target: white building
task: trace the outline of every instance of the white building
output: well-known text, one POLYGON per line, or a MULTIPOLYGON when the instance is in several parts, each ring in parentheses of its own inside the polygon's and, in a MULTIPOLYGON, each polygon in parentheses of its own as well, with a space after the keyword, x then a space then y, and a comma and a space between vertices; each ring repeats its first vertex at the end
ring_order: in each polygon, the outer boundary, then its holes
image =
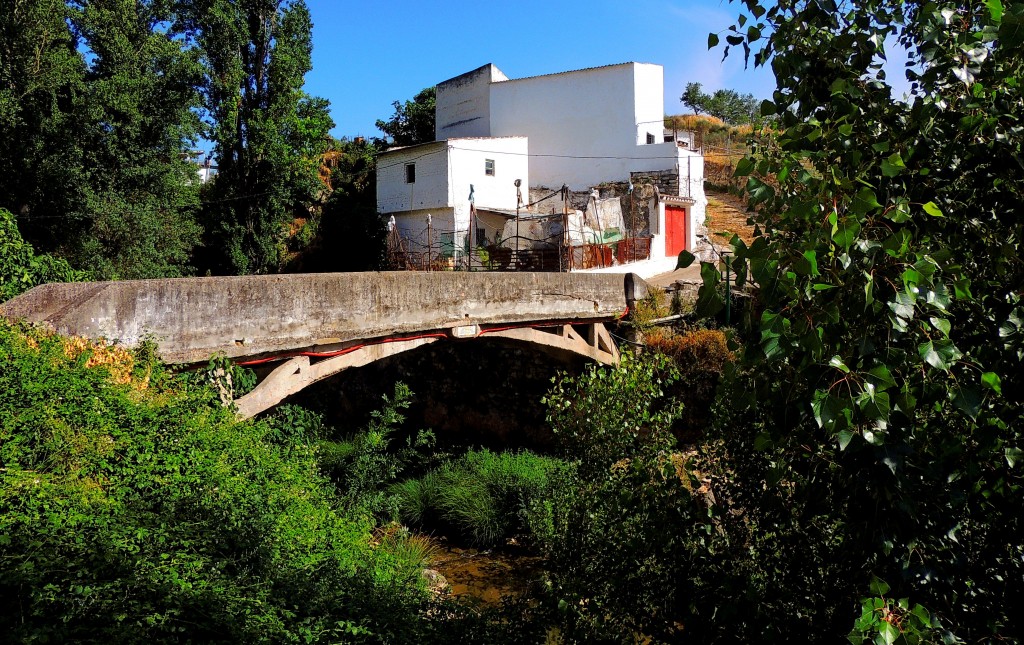
MULTIPOLYGON (((378 210, 386 216, 393 216, 402 232, 422 228, 425 211, 447 209, 444 216, 457 241, 465 239, 469 224, 468 184, 474 184, 477 210, 489 207, 496 213, 515 211, 518 201, 511 178, 521 179, 525 196, 525 186, 558 188, 564 185, 577 192, 608 182, 653 181, 668 199, 658 199, 644 233, 651 237, 649 272, 670 269, 678 252, 684 248, 696 252, 704 221, 703 158, 684 141, 678 141, 664 126, 663 69, 658 64, 628 63, 511 80, 491 63, 437 85, 436 142, 384 153, 378 161, 378 210), (430 190, 439 197, 429 199, 418 188, 410 193, 399 167, 428 150, 442 159, 465 147, 465 161, 448 161, 438 173, 430 190), (512 169, 512 173, 481 177, 481 159, 495 159, 505 154, 500 167, 512 169), (480 187, 489 179, 486 202, 480 187)), ((430 157, 417 157, 419 163, 430 157)))
POLYGON ((454 138, 390 150, 379 158, 377 169, 377 211, 389 216, 394 215, 398 232, 409 244, 411 250, 434 248, 437 253, 457 259, 469 240, 475 245, 493 237, 504 225, 506 217, 515 215, 518 196, 514 181, 519 179, 524 192, 529 183, 529 157, 526 137, 474 138, 454 138), (475 203, 476 217, 472 218, 473 232, 469 230, 471 224, 470 199, 475 203))

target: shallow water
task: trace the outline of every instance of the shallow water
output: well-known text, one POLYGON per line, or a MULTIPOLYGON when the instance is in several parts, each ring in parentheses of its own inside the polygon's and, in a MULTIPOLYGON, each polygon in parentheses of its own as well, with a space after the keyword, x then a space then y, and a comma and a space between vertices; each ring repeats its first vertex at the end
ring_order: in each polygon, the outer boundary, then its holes
POLYGON ((443 575, 449 584, 451 597, 479 602, 484 605, 499 605, 503 597, 514 597, 524 595, 542 574, 542 558, 530 554, 515 542, 498 549, 484 549, 464 548, 442 543, 440 551, 431 559, 430 567, 443 575))

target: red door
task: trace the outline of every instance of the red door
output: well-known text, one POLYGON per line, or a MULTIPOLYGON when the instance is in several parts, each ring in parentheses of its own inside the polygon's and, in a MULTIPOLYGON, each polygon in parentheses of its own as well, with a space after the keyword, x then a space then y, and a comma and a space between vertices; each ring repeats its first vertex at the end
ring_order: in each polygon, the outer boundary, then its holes
POLYGON ((666 247, 665 251, 667 257, 676 256, 683 250, 685 250, 687 245, 686 218, 687 213, 685 208, 676 206, 666 205, 665 210, 666 247))

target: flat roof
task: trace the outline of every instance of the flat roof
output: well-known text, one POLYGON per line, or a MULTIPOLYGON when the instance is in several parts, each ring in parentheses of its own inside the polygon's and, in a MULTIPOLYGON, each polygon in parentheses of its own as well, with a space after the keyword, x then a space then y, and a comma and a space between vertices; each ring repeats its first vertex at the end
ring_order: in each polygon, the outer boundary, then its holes
POLYGON ((450 142, 484 140, 527 139, 526 135, 509 135, 511 136, 491 137, 455 137, 416 144, 407 146, 393 147, 384 152, 380 153, 379 157, 383 156, 396 152, 404 152, 436 145, 446 144, 450 142))
POLYGON ((503 83, 557 76, 562 75, 606 69, 631 65, 654 65, 661 66, 654 63, 650 63, 634 61, 582 68, 571 70, 530 76, 518 78, 510 78, 506 80, 498 81, 494 81, 497 83, 503 83))

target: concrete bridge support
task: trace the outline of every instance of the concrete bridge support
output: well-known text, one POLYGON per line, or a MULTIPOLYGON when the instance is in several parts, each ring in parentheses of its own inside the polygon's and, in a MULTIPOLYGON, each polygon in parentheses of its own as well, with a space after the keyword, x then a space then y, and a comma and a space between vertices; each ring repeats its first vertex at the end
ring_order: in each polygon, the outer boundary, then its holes
POLYGON ((646 291, 646 284, 634 274, 410 272, 370 272, 174 279, 42 285, 0 305, 0 316, 46 325, 60 333, 133 346, 148 338, 153 339, 164 362, 186 366, 204 363, 217 354, 243 364, 286 360, 250 393, 235 402, 241 417, 256 415, 309 385, 342 371, 443 339, 461 341, 484 336, 531 344, 541 351, 582 356, 604 363, 616 363, 619 354, 603 323, 621 318, 646 291))
MULTIPOLYGON (((245 419, 253 417, 275 406, 308 386, 337 374, 349 368, 358 367, 442 340, 450 334, 435 333, 408 338, 389 339, 385 342, 356 346, 338 355, 317 360, 305 355, 291 357, 275 369, 250 392, 234 401, 238 418, 245 419)), ((469 332, 461 332, 462 328, 455 328, 449 336, 461 342, 480 337, 499 338, 532 344, 540 350, 558 355, 571 354, 580 356, 605 364, 616 364, 619 359, 618 349, 603 323, 584 324, 586 337, 569 324, 546 327, 501 328, 485 329, 474 328, 469 332)))

